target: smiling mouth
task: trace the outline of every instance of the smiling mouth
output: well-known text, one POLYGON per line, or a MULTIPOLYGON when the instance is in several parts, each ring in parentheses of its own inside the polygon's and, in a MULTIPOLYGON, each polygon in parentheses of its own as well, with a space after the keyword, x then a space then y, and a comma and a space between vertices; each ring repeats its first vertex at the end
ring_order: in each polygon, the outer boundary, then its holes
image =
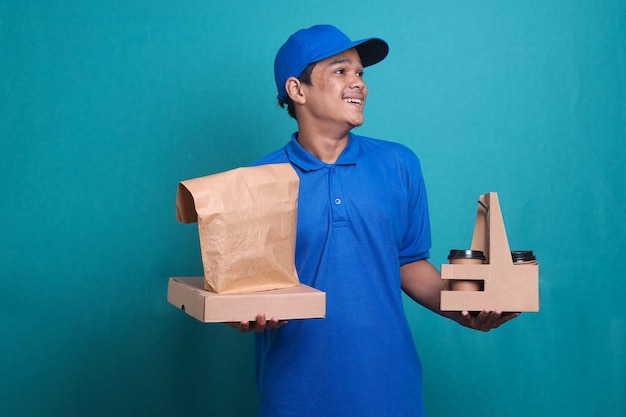
POLYGON ((343 101, 350 104, 355 104, 362 105, 363 101, 364 100, 353 98, 345 98, 343 101))

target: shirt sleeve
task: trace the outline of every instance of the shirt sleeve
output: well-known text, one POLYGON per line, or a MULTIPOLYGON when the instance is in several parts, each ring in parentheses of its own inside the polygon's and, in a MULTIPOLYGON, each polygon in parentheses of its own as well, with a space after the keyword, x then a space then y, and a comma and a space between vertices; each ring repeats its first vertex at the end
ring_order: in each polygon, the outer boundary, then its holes
POLYGON ((402 241, 402 246, 399 255, 400 266, 406 264, 420 260, 430 258, 431 236, 427 197, 424 179, 422 173, 420 161, 411 150, 409 155, 405 158, 406 164, 406 168, 403 179, 407 190, 407 194, 408 214, 406 231, 402 241))

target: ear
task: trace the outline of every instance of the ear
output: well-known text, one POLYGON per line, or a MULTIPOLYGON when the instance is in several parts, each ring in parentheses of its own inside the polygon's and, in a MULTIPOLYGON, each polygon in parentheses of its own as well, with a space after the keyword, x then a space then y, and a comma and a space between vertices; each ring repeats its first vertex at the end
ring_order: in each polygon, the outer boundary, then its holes
POLYGON ((285 88, 287 93, 294 103, 300 104, 304 104, 306 100, 303 89, 303 85, 301 81, 295 77, 289 77, 285 83, 285 88))

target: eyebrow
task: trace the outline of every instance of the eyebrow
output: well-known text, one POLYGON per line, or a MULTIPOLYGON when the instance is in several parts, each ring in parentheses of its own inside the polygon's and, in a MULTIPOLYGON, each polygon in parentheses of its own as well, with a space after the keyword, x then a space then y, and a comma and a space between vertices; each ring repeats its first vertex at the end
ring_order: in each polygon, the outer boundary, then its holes
POLYGON ((343 63, 351 63, 351 60, 347 58, 344 58, 338 57, 328 63, 331 65, 343 63))
MULTIPOLYGON (((348 58, 338 57, 336 57, 336 58, 329 62, 328 65, 329 66, 346 63, 352 64, 352 60, 348 58)), ((361 63, 362 62, 359 62, 359 66, 361 63)))

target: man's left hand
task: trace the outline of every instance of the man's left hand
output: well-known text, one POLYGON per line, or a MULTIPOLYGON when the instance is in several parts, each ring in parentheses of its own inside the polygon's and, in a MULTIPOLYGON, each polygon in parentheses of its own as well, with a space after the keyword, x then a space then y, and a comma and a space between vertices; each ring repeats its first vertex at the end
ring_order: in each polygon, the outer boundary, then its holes
POLYGON ((460 324, 462 324, 470 328, 482 331, 487 332, 500 326, 510 320, 521 315, 517 312, 510 313, 508 312, 504 313, 498 310, 492 311, 485 309, 475 314, 473 314, 468 311, 463 311, 461 314, 466 322, 460 324))

